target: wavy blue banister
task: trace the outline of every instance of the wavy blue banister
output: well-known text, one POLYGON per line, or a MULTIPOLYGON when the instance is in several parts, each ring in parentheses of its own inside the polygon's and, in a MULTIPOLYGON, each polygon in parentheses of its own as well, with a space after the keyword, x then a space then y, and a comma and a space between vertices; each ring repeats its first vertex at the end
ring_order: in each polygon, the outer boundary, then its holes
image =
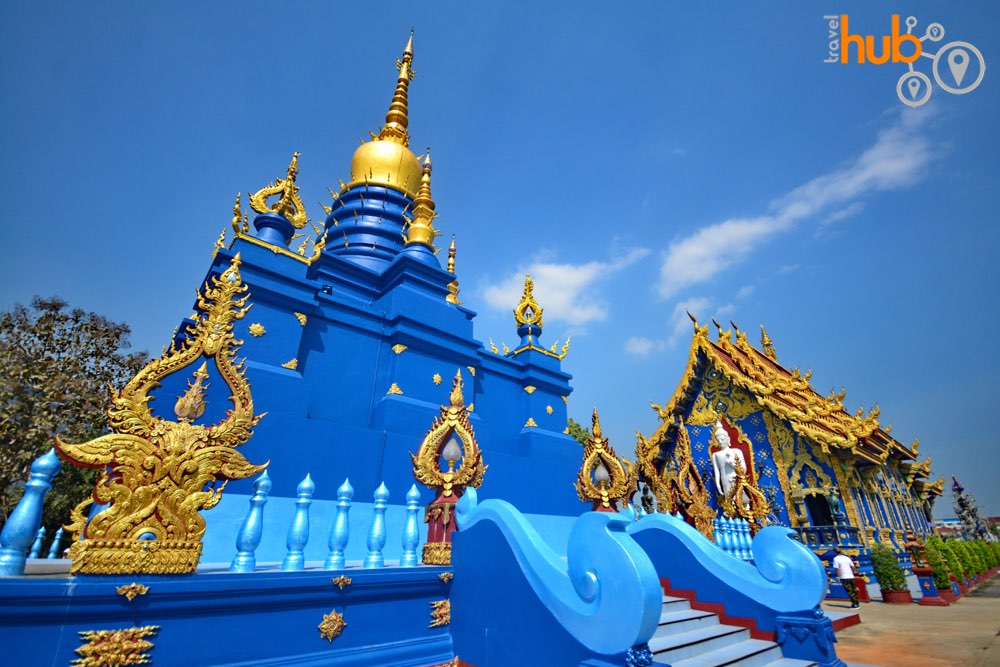
POLYGON ((579 517, 571 528, 565 561, 550 548, 520 512, 507 502, 491 499, 478 504, 476 489, 468 488, 456 508, 459 531, 453 538, 453 564, 455 571, 452 596, 453 611, 462 608, 462 628, 451 622, 457 654, 468 655, 474 664, 489 662, 476 651, 487 651, 485 642, 475 642, 489 634, 491 647, 503 644, 508 653, 490 656, 495 661, 501 658, 521 664, 537 664, 543 652, 562 653, 566 665, 574 650, 582 659, 594 655, 622 655, 634 647, 642 648, 657 629, 662 603, 662 593, 653 563, 626 532, 628 521, 614 514, 588 512, 579 517), (504 636, 536 631, 546 637, 541 643, 532 641, 504 642, 504 636), (540 630, 553 622, 565 630, 566 635, 540 630), (527 588, 526 595, 516 595, 518 587, 527 588))
POLYGON ((694 590, 698 601, 724 605, 727 616, 752 619, 760 631, 774 635, 786 657, 817 661, 821 665, 832 667, 845 664, 836 657, 832 624, 818 607, 826 594, 827 580, 822 564, 812 551, 792 537, 796 533, 788 528, 768 527, 758 532, 751 543, 755 564, 747 563, 726 553, 681 519, 661 514, 647 516, 629 526, 628 532, 651 558, 659 577, 668 579, 672 590, 694 590))

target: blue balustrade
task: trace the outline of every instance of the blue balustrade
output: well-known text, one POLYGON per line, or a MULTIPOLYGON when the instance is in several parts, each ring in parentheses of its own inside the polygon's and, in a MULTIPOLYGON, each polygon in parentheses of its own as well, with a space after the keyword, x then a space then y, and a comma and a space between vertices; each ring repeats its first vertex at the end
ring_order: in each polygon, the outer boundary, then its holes
POLYGON ((42 525, 37 531, 35 539, 32 543, 28 557, 32 559, 36 559, 40 557, 41 550, 46 533, 46 528, 42 525))
POLYGON ((268 495, 273 486, 266 470, 255 480, 253 487, 254 494, 249 501, 250 507, 237 535, 236 542, 237 553, 230 567, 231 572, 245 573, 254 571, 256 565, 255 552, 261 541, 263 533, 263 510, 268 500, 268 495))
POLYGON ((32 463, 30 476, 26 483, 24 495, 10 515, 0 534, 0 576, 17 576, 23 574, 26 561, 25 556, 35 537, 41 522, 44 498, 51 487, 52 480, 62 467, 53 448, 32 463))
POLYGON ((61 557, 60 550, 61 543, 64 535, 64 528, 60 527, 56 532, 47 555, 47 559, 55 559, 61 557))
POLYGON ((287 553, 281 565, 281 570, 303 570, 305 562, 304 550, 309 538, 309 508, 312 502, 312 496, 315 490, 315 485, 308 474, 298 486, 295 513, 287 535, 286 543, 287 553))
POLYGON ((383 482, 374 493, 373 518, 367 541, 368 553, 364 560, 363 567, 368 568, 377 568, 385 566, 382 552, 386 541, 385 514, 389 497, 389 490, 383 482))
POLYGON ((340 569, 345 567, 346 562, 345 551, 349 541, 349 513, 354 492, 354 488, 350 484, 349 479, 345 479, 344 483, 338 488, 337 496, 338 498, 335 519, 331 528, 328 544, 329 548, 329 554, 324 564, 324 569, 340 569))
POLYGON ((417 516, 419 511, 420 495, 419 489, 414 483, 406 495, 406 517, 402 534, 402 554, 399 565, 403 567, 409 567, 418 565, 417 547, 419 543, 419 526, 417 516))

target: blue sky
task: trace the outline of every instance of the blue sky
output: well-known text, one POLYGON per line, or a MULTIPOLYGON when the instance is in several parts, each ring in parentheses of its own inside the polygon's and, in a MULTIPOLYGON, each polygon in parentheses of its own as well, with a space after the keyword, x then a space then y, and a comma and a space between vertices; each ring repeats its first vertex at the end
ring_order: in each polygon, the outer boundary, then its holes
MULTIPOLYGON (((414 150, 432 146, 439 230, 458 236, 458 270, 464 303, 478 312, 477 337, 514 343, 513 309, 527 269, 532 272, 546 321, 543 343, 573 335, 565 368, 575 376, 570 415, 584 422, 595 404, 618 451, 631 454, 636 430, 649 434, 657 423, 647 401, 666 402, 685 364, 691 329, 683 309, 756 332, 763 321, 784 364, 812 368, 817 389, 846 386, 848 407, 878 403, 896 438, 921 440, 921 454, 933 456, 935 474, 956 474, 989 513, 1000 514, 1000 432, 994 424, 998 364, 991 343, 1000 322, 997 195, 1000 170, 999 5, 984 3, 604 3, 296 3, 278 8, 272 3, 5 3, 0 9, 0 85, 0 173, 7 220, 0 228, 0 307, 49 293, 132 325, 135 346, 157 351, 190 308, 217 235, 228 226, 233 197, 283 175, 293 150, 301 151, 299 184, 312 218, 347 170, 358 139, 381 125, 391 95, 397 59, 411 27, 416 30, 410 125, 414 150), (950 95, 936 87, 928 104, 912 110, 897 99, 896 84, 907 65, 828 65, 825 14, 849 14, 853 33, 886 35, 893 11, 918 18, 917 35, 933 20, 945 26, 945 40, 975 44, 987 63, 987 76, 970 95, 950 95)), ((947 495, 935 514, 952 514, 947 495)))

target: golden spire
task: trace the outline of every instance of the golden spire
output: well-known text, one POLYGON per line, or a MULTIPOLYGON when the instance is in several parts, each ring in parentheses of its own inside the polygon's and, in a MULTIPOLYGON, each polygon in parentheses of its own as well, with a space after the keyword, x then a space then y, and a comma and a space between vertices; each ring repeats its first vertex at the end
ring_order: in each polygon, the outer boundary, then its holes
POLYGON ((763 324, 761 324, 761 341, 762 347, 767 357, 774 361, 777 361, 772 339, 769 336, 763 324))
POLYGON ((519 326, 528 325, 534 325, 540 328, 544 325, 542 320, 543 310, 534 299, 533 292, 533 287, 534 283, 529 274, 526 273, 524 289, 520 303, 514 310, 515 320, 519 326))
POLYGON ((408 147, 409 139, 407 130, 408 124, 408 85, 415 75, 411 68, 413 57, 413 31, 404 49, 402 60, 397 60, 396 65, 399 72, 395 92, 386 117, 386 123, 378 135, 378 139, 393 141, 408 147))
POLYGON ((593 409, 592 420, 592 434, 595 439, 601 439, 603 435, 599 417, 596 407, 593 409))
MULTIPOLYGON (((448 255, 447 271, 454 275, 455 271, 456 241, 453 233, 448 255)), ((459 286, 457 278, 448 285, 449 294, 446 298, 447 302, 457 305, 462 303, 458 300, 459 286)))
POLYGON ((413 217, 409 225, 405 246, 419 243, 424 245, 436 252, 433 243, 438 233, 433 227, 435 205, 431 195, 430 185, 431 181, 431 161, 429 151, 424 158, 420 187, 413 203, 413 217))
POLYGON ((408 126, 408 86, 414 75, 411 67, 413 59, 412 31, 401 60, 397 60, 398 75, 396 89, 386 117, 386 123, 377 136, 372 135, 372 140, 363 143, 355 152, 351 162, 351 182, 341 185, 341 191, 361 185, 367 186, 371 185, 388 187, 402 192, 411 198, 415 197, 421 181, 421 166, 419 160, 407 147, 409 143, 408 126))

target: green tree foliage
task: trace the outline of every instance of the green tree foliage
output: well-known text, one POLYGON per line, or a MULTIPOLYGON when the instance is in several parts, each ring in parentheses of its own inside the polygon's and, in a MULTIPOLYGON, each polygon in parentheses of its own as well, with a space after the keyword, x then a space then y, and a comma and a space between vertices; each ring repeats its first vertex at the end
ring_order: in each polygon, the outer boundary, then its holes
POLYGON ((880 587, 884 591, 900 591, 907 590, 904 574, 894 553, 889 548, 882 544, 877 544, 872 547, 871 555, 874 572, 880 587))
POLYGON ((950 584, 950 572, 944 555, 941 548, 942 540, 936 536, 932 536, 927 541, 925 547, 925 553, 929 565, 934 571, 934 582, 936 587, 940 590, 949 590, 950 584))
POLYGON ((589 431, 573 419, 569 417, 567 427, 568 435, 578 441, 581 445, 585 445, 588 441, 591 435, 589 431))
POLYGON ((963 564, 958 551, 955 547, 956 540, 942 540, 940 547, 948 565, 949 571, 958 581, 964 581, 965 572, 963 564))
MULTIPOLYGON (((148 362, 146 353, 128 353, 129 326, 80 309, 71 309, 59 297, 37 298, 27 307, 18 303, 8 312, 0 313, 0 527, 20 499, 33 460, 51 448, 56 434, 71 442, 82 442, 107 433, 108 385, 120 388, 148 362)), ((96 472, 64 464, 46 500, 43 521, 49 536, 68 520, 71 508, 91 492, 96 472)))

